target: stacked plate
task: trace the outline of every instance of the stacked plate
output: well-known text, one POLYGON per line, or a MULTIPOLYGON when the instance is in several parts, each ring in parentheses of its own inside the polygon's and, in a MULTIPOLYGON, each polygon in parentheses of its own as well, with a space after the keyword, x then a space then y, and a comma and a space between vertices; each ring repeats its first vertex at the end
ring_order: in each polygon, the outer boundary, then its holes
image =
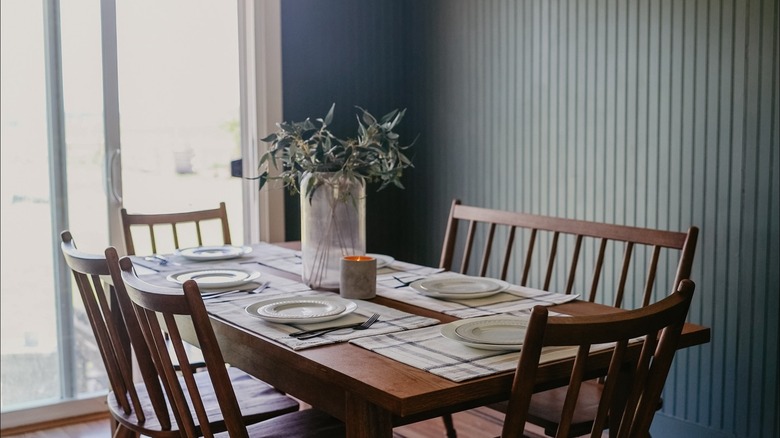
POLYGON ((387 255, 371 253, 365 255, 377 259, 377 269, 380 269, 389 265, 393 263, 396 260, 392 257, 387 255))
POLYGON ((214 289, 217 288, 226 288, 243 285, 257 279, 261 274, 260 272, 237 269, 194 269, 171 274, 166 278, 170 281, 181 284, 188 280, 194 280, 200 288, 214 289))
POLYGON ((441 299, 449 299, 449 300, 481 298, 497 294, 509 288, 509 283, 501 280, 483 277, 459 276, 457 277, 435 278, 419 280, 409 285, 414 290, 423 295, 441 299))
POLYGON ((484 317, 461 320, 444 325, 441 329, 441 334, 445 337, 471 347, 488 350, 519 350, 523 343, 528 322, 528 318, 505 316, 489 316, 484 317))
POLYGON ((289 297, 287 298, 275 298, 261 301, 247 306, 246 311, 251 315, 271 322, 282 323, 309 324, 330 321, 344 316, 354 311, 358 307, 355 302, 335 297, 289 297))
POLYGON ((205 261, 222 260, 236 258, 251 252, 252 248, 247 246, 243 246, 222 245, 220 246, 201 246, 177 250, 175 255, 179 255, 187 259, 197 261, 205 261))

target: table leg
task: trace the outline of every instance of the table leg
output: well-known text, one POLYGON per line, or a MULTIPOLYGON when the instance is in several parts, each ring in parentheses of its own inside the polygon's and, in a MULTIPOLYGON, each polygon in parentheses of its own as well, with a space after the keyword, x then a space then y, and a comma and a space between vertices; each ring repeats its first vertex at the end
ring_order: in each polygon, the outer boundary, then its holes
POLYGON ((363 438, 368 437, 375 438, 392 438, 392 415, 385 410, 365 400, 347 393, 346 402, 346 417, 345 421, 348 438, 363 438))

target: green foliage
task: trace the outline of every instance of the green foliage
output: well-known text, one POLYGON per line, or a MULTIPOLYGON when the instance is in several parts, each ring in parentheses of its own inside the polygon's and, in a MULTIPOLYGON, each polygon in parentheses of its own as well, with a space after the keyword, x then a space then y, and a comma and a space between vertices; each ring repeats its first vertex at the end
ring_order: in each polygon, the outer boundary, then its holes
MULTIPOLYGON (((318 118, 313 122, 308 118, 301 122, 283 122, 277 124, 278 131, 260 140, 270 144, 260 159, 259 168, 262 172, 258 178, 260 190, 269 180, 278 180, 294 194, 300 192, 301 188, 299 184, 304 173, 332 173, 337 180, 342 178, 355 179, 363 184, 376 182, 380 183, 379 191, 390 185, 403 188, 400 181, 404 168, 413 167, 410 159, 403 152, 413 145, 400 146, 398 134, 392 131, 402 120, 406 110, 394 110, 378 120, 364 109, 357 107, 363 113, 357 116, 358 129, 356 138, 340 139, 333 135, 328 128, 332 120, 335 104, 333 104, 325 118, 318 118), (273 175, 269 174, 270 165, 279 173, 273 175)), ((319 184, 320 178, 309 179, 313 184, 319 184)), ((307 193, 312 194, 316 186, 308 188, 307 193)))

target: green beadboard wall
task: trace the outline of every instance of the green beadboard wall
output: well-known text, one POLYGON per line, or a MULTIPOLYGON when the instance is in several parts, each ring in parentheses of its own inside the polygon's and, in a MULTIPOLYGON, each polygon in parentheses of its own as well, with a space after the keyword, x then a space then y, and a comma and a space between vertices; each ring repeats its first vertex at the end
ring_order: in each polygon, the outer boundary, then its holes
MULTIPOLYGON (((780 9, 776 0, 738 1, 647 1, 285 0, 282 4, 283 84, 285 120, 324 116, 332 102, 337 102, 337 129, 347 136, 354 128, 354 104, 380 115, 396 107, 409 109, 400 134, 410 141, 416 136, 414 167, 405 177, 406 190, 369 191, 368 249, 415 262, 437 264, 451 198, 484 207, 683 231, 693 224, 701 228, 693 276, 698 292, 689 320, 712 328, 712 343, 678 353, 665 389, 663 411, 655 417, 654 436, 779 437, 778 322, 780 311, 780 96, 778 80, 780 9)), ((298 239, 297 199, 287 200, 288 239, 298 239)))

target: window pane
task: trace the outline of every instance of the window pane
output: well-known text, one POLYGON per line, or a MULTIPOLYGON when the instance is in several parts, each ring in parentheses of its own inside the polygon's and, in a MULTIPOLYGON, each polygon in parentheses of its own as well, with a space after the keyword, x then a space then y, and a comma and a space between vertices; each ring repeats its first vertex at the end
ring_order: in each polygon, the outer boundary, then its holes
POLYGON ((1 55, 0 78, 0 172, 2 196, 0 212, 0 231, 2 270, 0 277, 0 306, 2 390, 0 394, 2 410, 6 411, 27 403, 60 397, 60 383, 52 270, 51 235, 44 69, 43 16, 41 3, 24 0, 3 0, 0 4, 0 50, 1 55))
MULTIPOLYGON (((104 156, 100 11, 100 3, 92 0, 70 0, 60 3, 63 89, 64 99, 67 169, 69 228, 78 247, 83 250, 101 254, 109 244, 107 214, 107 204, 103 180, 104 156)), ((108 381, 100 353, 76 285, 72 281, 73 323, 73 343, 75 363, 75 390, 78 396, 108 391, 108 381)))
POLYGON ((117 2, 118 55, 122 150, 123 205, 131 212, 146 213, 215 208, 220 201, 226 201, 233 243, 242 242, 241 180, 230 176, 230 160, 240 158, 240 146, 238 141, 239 115, 237 14, 235 2, 192 1, 186 0, 160 2, 131 0, 117 2))

